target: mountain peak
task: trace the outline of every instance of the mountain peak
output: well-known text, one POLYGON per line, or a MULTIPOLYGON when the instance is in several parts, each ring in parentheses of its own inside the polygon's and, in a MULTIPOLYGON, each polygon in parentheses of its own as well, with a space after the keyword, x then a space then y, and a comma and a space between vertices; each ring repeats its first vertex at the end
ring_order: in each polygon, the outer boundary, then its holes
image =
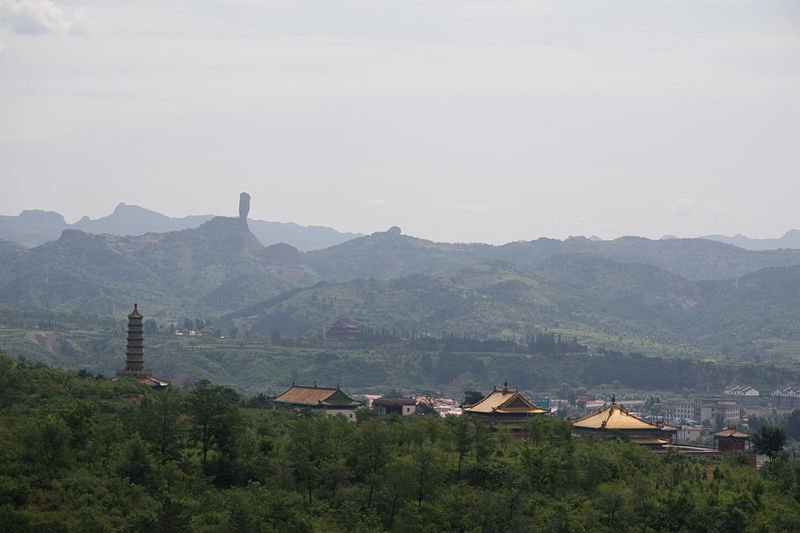
POLYGON ((33 210, 25 210, 20 213, 19 218, 22 221, 33 224, 46 224, 67 225, 62 215, 56 212, 35 209, 33 210))

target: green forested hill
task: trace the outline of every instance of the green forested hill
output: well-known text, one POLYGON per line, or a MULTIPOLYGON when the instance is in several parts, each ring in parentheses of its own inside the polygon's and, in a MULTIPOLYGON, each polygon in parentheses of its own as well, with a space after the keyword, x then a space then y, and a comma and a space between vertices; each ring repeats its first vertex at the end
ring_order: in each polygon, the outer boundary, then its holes
POLYGON ((608 241, 594 241, 582 237, 570 238, 563 241, 543 238, 533 241, 521 241, 502 245, 437 243, 400 234, 398 231, 388 231, 354 239, 337 246, 307 253, 304 259, 324 280, 343 281, 372 278, 387 279, 411 275, 461 270, 473 264, 496 260, 508 262, 528 271, 536 271, 542 262, 553 256, 578 254, 598 257, 617 262, 648 264, 692 280, 735 278, 767 267, 800 264, 800 250, 750 251, 722 243, 701 239, 653 240, 635 237, 626 237, 608 241))
POLYGON ((131 237, 87 234, 76 230, 66 230, 59 240, 25 251, 9 247, 4 252, 0 278, 0 300, 27 307, 65 311, 111 314, 117 309, 126 309, 136 300, 152 315, 218 313, 234 309, 299 285, 307 285, 315 279, 312 273, 301 264, 298 252, 285 244, 264 248, 238 219, 217 217, 196 229, 131 237))
POLYGON ((495 247, 483 244, 461 244, 439 243, 404 235, 395 229, 354 239, 333 247, 305 253, 305 261, 325 280, 338 281, 373 278, 388 279, 420 273, 429 274, 441 271, 459 270, 471 264, 490 259, 495 247))
POLYGON ((800 286, 800 266, 767 269, 735 280, 693 282, 652 266, 614 262, 586 255, 554 256, 541 263, 534 274, 508 264, 495 263, 476 265, 460 271, 429 276, 417 275, 391 280, 362 280, 333 284, 322 284, 292 292, 232 314, 225 318, 250 327, 254 333, 267 334, 276 329, 292 335, 321 330, 340 316, 372 328, 424 331, 440 336, 470 334, 481 336, 523 336, 546 330, 573 332, 581 337, 606 336, 611 342, 620 335, 670 345, 685 345, 696 350, 752 356, 769 347, 777 339, 791 343, 782 347, 784 355, 798 355, 795 343, 800 343, 800 306, 797 291, 800 286))

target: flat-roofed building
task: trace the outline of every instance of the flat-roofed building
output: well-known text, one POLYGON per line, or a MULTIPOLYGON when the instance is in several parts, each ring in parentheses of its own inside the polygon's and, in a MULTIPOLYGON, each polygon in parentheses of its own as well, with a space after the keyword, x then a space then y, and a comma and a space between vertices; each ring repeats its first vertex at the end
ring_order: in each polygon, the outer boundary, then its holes
POLYGON ((695 420, 694 416, 695 416, 694 404, 691 402, 682 402, 667 405, 665 411, 665 418, 671 422, 676 423, 686 421, 695 420))
POLYGON ((415 399, 411 398, 378 398, 373 400, 372 407, 377 410, 379 416, 389 416, 393 415, 404 416, 409 416, 415 413, 417 403, 415 399))
POLYGON ((713 425, 720 423, 725 426, 730 426, 742 423, 742 409, 737 400, 731 398, 709 397, 694 399, 694 420, 701 423, 708 421, 713 425))

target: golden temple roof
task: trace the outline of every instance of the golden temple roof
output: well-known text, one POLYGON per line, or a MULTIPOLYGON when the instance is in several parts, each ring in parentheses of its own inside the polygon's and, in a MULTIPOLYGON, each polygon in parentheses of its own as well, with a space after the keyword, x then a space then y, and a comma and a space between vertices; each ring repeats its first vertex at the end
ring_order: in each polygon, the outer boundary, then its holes
POLYGON ((490 414, 494 413, 503 414, 544 414, 549 411, 540 407, 527 400, 517 389, 509 389, 507 385, 502 389, 496 388, 481 400, 473 405, 462 409, 467 413, 473 413, 490 414))
POLYGON ((293 385, 279 396, 275 398, 275 402, 299 405, 316 406, 357 406, 361 402, 354 400, 341 391, 339 388, 313 387, 293 385))
POLYGON ((676 431, 676 429, 662 424, 652 423, 630 414, 619 405, 613 402, 596 413, 579 419, 573 422, 573 427, 584 429, 609 430, 651 430, 676 431))
POLYGON ((719 438, 728 438, 749 439, 751 435, 740 431, 735 428, 729 427, 713 434, 714 437, 719 438))

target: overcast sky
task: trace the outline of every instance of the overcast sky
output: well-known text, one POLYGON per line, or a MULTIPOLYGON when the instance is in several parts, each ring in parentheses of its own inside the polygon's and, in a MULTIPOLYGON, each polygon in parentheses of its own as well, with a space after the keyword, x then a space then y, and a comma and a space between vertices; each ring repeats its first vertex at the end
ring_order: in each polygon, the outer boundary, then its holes
POLYGON ((84 215, 104 217, 121 201, 172 215, 236 214, 239 191, 252 194, 251 218, 331 226, 339 230, 368 233, 399 225, 405 233, 440 241, 505 242, 544 236, 699 235, 713 233, 777 236, 800 223, 800 1, 710 1, 362 0, 276 1, 92 1, 0 0, 0 215, 35 208, 59 211, 71 222, 84 215))

